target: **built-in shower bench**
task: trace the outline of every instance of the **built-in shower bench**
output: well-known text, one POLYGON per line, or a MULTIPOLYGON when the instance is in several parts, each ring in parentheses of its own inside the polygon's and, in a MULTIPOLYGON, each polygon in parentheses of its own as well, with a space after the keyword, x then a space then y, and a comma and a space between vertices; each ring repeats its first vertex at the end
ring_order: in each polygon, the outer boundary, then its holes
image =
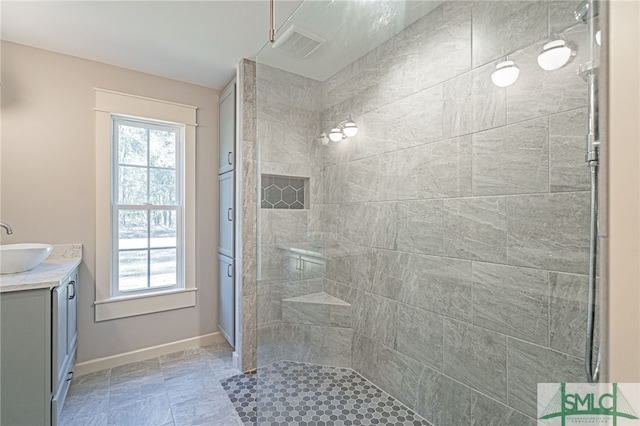
POLYGON ((318 292, 305 295, 283 299, 282 302, 282 318, 284 322, 299 324, 321 325, 333 327, 351 327, 351 304, 348 303, 325 292, 318 292))

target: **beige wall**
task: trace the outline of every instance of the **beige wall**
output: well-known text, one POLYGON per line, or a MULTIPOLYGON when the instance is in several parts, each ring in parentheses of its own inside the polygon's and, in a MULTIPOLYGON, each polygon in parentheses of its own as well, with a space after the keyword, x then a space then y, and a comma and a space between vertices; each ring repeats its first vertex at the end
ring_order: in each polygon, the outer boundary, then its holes
POLYGON ((217 264, 216 260, 218 200, 217 187, 217 103, 219 92, 211 89, 78 58, 2 41, 2 114, 0 219, 12 225, 15 233, 12 237, 3 236, 3 243, 44 242, 55 244, 81 242, 84 248, 84 260, 80 270, 79 342, 78 362, 85 361, 207 334, 217 331, 217 264), (95 184, 94 91, 96 87, 198 106, 197 153, 197 307, 97 323, 94 321, 95 223, 95 184))
POLYGON ((640 19, 640 4, 636 1, 619 0, 610 2, 609 25, 609 164, 609 264, 608 356, 605 361, 608 367, 608 380, 614 382, 640 382, 640 170, 640 30, 638 26, 640 19))

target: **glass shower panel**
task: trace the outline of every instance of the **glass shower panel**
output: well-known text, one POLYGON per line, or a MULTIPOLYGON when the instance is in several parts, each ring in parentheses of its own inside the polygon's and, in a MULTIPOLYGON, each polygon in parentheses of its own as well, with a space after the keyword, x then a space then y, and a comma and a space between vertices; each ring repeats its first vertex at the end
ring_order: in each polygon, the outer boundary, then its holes
MULTIPOLYGON (((271 424, 280 412, 299 422, 314 421, 314 401, 326 399, 317 376, 338 377, 343 384, 362 376, 415 414, 436 425, 497 424, 535 425, 537 382, 583 382, 589 235, 589 170, 584 161, 587 126, 587 84, 576 71, 587 62, 587 27, 572 15, 580 2, 486 1, 304 1, 256 58, 258 215, 257 314, 257 423, 271 424), (571 51, 566 64, 552 71, 542 69, 537 59, 546 44, 560 39, 571 51), (518 77, 507 87, 496 77, 495 70, 506 67, 518 77), (280 388, 287 389, 286 404, 272 401, 280 388)), ((350 406, 348 416, 364 415, 350 405, 348 389, 326 404, 350 406)))

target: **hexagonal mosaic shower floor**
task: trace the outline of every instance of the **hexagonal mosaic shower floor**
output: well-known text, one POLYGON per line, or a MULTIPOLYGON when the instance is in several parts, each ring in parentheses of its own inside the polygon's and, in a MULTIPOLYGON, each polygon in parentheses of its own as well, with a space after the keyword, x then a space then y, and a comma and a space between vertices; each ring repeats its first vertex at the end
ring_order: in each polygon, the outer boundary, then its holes
POLYGON ((234 376, 222 381, 222 385, 245 425, 370 425, 374 424, 409 425, 431 425, 426 420, 350 369, 283 361, 259 369, 258 374, 243 374, 234 376))

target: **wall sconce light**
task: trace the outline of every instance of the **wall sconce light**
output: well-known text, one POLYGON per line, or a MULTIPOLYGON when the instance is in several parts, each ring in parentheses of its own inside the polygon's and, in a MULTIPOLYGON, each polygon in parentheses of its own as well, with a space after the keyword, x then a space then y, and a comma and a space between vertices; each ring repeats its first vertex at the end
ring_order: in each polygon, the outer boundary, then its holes
POLYGON ((326 145, 329 143, 329 139, 326 132, 322 132, 318 137, 318 143, 322 145, 326 145))
POLYGON ((543 50, 539 55, 537 59, 539 66, 543 69, 549 71, 557 70, 567 64, 571 58, 575 53, 573 49, 569 46, 565 40, 558 38, 547 43, 543 46, 543 50))
POLYGON ((338 124, 331 128, 329 132, 321 132, 317 139, 319 144, 323 145, 327 145, 329 141, 338 142, 344 139, 349 138, 356 136, 358 132, 358 128, 355 122, 351 119, 347 119, 338 123, 338 124))
POLYGON ((341 128, 335 127, 337 128, 332 128, 329 134, 329 139, 334 142, 338 142, 344 138, 347 138, 346 137, 345 133, 344 135, 341 128))
POLYGON ((512 85, 518 79, 520 70, 515 64, 515 62, 510 60, 505 60, 497 64, 494 72, 492 73, 491 78, 494 84, 499 87, 506 87, 512 85))

